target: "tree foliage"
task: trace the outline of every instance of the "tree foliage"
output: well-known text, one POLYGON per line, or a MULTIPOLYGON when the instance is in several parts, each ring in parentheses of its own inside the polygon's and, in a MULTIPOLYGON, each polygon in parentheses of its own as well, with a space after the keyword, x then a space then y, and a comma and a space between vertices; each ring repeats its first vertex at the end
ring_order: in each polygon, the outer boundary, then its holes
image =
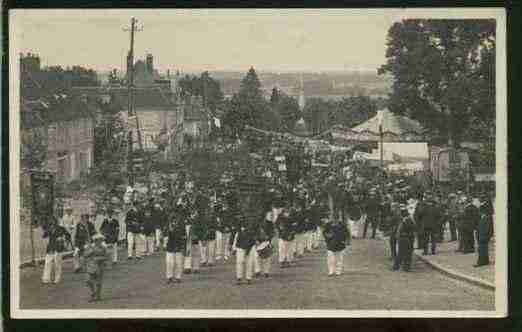
POLYGON ((292 97, 287 95, 276 88, 273 88, 270 100, 270 105, 273 111, 277 114, 280 119, 281 125, 281 129, 285 131, 292 130, 297 120, 300 118, 301 114, 298 103, 296 99, 292 97))
POLYGON ((94 154, 94 162, 89 177, 91 181, 98 182, 101 180, 107 188, 111 188, 123 182, 122 165, 122 161, 125 160, 125 147, 124 142, 127 138, 124 123, 120 111, 124 108, 112 97, 109 103, 100 102, 100 107, 102 114, 101 120, 96 124, 95 131, 94 154))
POLYGON ((213 111, 222 106, 224 96, 218 81, 211 77, 207 70, 199 76, 186 75, 180 79, 178 84, 181 89, 182 96, 197 96, 202 97, 204 105, 209 107, 213 111))
POLYGON ((319 98, 311 98, 307 100, 304 110, 304 118, 308 125, 308 127, 315 136, 335 125, 341 125, 349 128, 359 124, 367 120, 376 114, 377 108, 377 102, 365 96, 352 97, 344 98, 338 101, 319 98))
POLYGON ((395 112, 404 114, 418 120, 435 134, 448 138, 449 144, 456 144, 470 134, 486 135, 490 137, 493 132, 486 129, 493 127, 495 115, 494 103, 495 99, 495 20, 444 20, 408 19, 394 24, 389 30, 386 55, 387 61, 379 70, 379 74, 391 74, 393 78, 393 91, 390 97, 390 109, 395 112))
POLYGON ((271 108, 269 102, 264 99, 259 78, 253 67, 250 69, 242 80, 238 93, 234 94, 231 99, 227 104, 226 112, 224 116, 224 123, 227 128, 225 131, 228 135, 234 137, 242 135, 245 125, 249 125, 258 128, 265 129, 278 130, 280 121, 278 114, 271 108))

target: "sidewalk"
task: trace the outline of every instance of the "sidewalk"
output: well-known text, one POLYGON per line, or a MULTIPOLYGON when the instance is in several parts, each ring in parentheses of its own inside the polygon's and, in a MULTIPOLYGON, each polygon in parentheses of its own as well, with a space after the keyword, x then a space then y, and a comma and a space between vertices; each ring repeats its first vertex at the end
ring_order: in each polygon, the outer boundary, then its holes
POLYGON ((422 250, 416 250, 415 252, 418 258, 426 262, 436 269, 453 277, 473 283, 489 289, 494 289, 495 279, 495 266, 494 262, 495 256, 495 246, 492 241, 489 246, 490 256, 490 265, 476 268, 472 266, 477 263, 477 254, 464 254, 455 252, 458 246, 458 241, 452 242, 444 242, 438 244, 438 248, 437 255, 422 255, 422 250))

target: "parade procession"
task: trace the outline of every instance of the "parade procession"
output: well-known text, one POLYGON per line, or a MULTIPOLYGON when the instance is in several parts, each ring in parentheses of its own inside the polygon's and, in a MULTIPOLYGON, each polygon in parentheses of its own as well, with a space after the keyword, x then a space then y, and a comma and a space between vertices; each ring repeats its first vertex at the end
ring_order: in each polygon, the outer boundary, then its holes
MULTIPOLYGON (((128 186, 122 198, 111 197, 101 211, 95 209, 89 214, 82 214, 77 222, 73 220, 72 206, 64 206, 64 217, 51 219, 44 234, 48 241, 42 278, 42 284, 62 283, 62 254, 69 250, 73 250, 74 273, 85 273, 90 296, 85 299, 91 302, 110 296, 110 290, 103 290, 103 279, 122 264, 135 263, 160 255, 165 261, 163 274, 165 285, 190 284, 199 273, 211 274, 215 266, 234 263, 234 273, 228 277, 237 285, 253 285, 269 278, 277 278, 305 260, 307 255, 318 253, 324 257, 323 273, 330 277, 342 277, 353 246, 362 238, 385 242, 381 255, 389 257, 389 270, 410 273, 414 249, 422 249, 422 255, 437 255, 439 242, 458 241, 458 250, 464 254, 474 254, 476 238, 478 245, 476 267, 489 264, 488 243, 493 234, 493 204, 488 192, 442 192, 433 187, 427 187, 411 176, 384 174, 364 161, 354 161, 346 151, 329 154, 330 164, 314 166, 307 151, 290 166, 281 167, 276 158, 281 152, 276 148, 255 152, 240 144, 229 145, 226 159, 220 145, 209 148, 203 155, 210 159, 196 162, 209 165, 204 170, 193 168, 194 173, 185 169, 157 177, 145 188, 136 189, 128 186), (216 165, 220 160, 228 159, 224 170, 216 165), (96 219, 103 222, 96 227, 96 219)), ((259 135, 252 140, 259 142, 259 135)), ((293 148, 302 149, 297 143, 293 148)))
MULTIPOLYGON (((141 21, 127 16, 123 33, 125 54, 112 49, 108 53, 127 67, 102 74, 81 66, 43 66, 38 53, 20 53, 20 197, 19 218, 12 229, 18 251, 12 269, 16 268, 21 309, 245 309, 434 310, 493 310, 498 248, 503 221, 499 222, 496 162, 494 94, 487 94, 495 52, 495 30, 489 21, 400 20, 382 31, 383 58, 377 71, 307 71, 271 72, 249 65, 238 72, 185 70, 182 64, 162 65, 150 51, 138 59, 145 46, 152 48, 141 21), (425 60, 404 51, 400 32, 433 42, 441 38, 427 36, 451 25, 456 41, 469 24, 482 32, 464 46, 462 59, 472 59, 462 85, 473 85, 446 98, 441 91, 423 101, 428 89, 415 97, 403 88, 414 77, 425 81, 432 63, 402 69, 398 53, 409 61, 425 60), (437 99, 460 101, 454 105, 429 106, 437 99)), ((452 62, 451 52, 429 55, 441 63, 452 62)), ((431 46, 417 54, 439 49, 431 46)), ((161 17, 148 17, 153 25, 161 17)))

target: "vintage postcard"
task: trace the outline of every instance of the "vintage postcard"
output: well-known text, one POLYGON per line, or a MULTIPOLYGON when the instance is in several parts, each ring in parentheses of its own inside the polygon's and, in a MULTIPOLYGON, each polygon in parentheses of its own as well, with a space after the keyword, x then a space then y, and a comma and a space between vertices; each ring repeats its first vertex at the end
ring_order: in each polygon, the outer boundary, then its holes
POLYGON ((9 11, 10 139, 10 270, 11 316, 15 318, 403 317, 506 317, 507 311, 507 221, 506 15, 502 8, 439 9, 303 9, 13 10, 9 11))

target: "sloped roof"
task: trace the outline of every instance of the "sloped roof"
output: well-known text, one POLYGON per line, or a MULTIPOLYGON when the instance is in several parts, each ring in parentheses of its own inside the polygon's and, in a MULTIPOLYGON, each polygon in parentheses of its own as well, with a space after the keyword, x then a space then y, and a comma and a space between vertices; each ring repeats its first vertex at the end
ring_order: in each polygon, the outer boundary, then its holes
POLYGON ((310 133, 306 124, 305 120, 301 117, 296 123, 293 130, 293 133, 298 136, 308 136, 310 133))
POLYGON ((20 107, 21 115, 21 124, 22 128, 27 129, 64 121, 92 118, 96 115, 97 109, 89 100, 85 101, 70 95, 62 94, 60 95, 53 95, 36 100, 32 100, 22 99, 20 107))
MULTIPOLYGON (((136 108, 149 108, 156 109, 160 108, 165 109, 173 108, 173 104, 170 99, 170 90, 162 88, 158 86, 152 86, 150 87, 139 87, 134 89, 134 104, 136 108)), ((112 96, 125 108, 128 104, 128 88, 124 87, 116 87, 114 88, 75 88, 76 93, 80 94, 95 95, 107 94, 112 96)))
POLYGON ((368 133, 376 135, 379 135, 379 126, 381 117, 382 119, 383 134, 390 134, 398 136, 409 135, 421 135, 425 132, 424 128, 420 124, 420 123, 407 117, 398 115, 393 113, 386 108, 377 112, 377 115, 373 117, 361 124, 352 128, 351 130, 361 133, 368 133))

